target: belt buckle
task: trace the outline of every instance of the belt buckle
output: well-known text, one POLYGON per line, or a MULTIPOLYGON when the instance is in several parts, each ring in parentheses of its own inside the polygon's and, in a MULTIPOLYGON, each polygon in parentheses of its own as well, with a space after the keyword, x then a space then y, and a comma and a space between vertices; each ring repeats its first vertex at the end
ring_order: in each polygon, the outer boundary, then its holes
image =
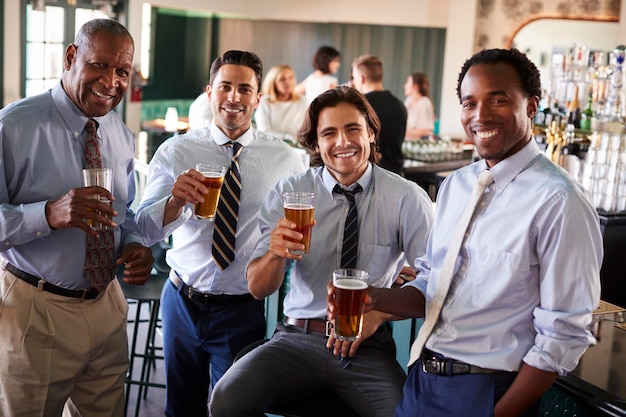
POLYGON ((80 299, 81 302, 84 302, 87 298, 88 295, 94 294, 97 296, 99 293, 100 292, 96 289, 92 287, 88 287, 88 288, 83 289, 80 299))
POLYGON ((330 321, 326 320, 325 323, 325 336, 329 337, 331 335, 333 328, 333 323, 330 321))
POLYGON ((446 362, 442 361, 435 357, 431 357, 429 358, 422 358, 422 369, 425 373, 429 373, 439 375, 446 375, 445 368, 446 362))

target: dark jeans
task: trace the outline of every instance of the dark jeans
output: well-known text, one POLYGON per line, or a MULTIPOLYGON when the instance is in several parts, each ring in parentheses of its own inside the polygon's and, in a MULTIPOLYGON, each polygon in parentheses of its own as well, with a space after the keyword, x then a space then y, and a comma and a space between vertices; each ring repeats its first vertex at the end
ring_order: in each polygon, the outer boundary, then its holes
MULTIPOLYGON (((517 375, 517 372, 504 372, 488 374, 471 374, 448 376, 442 376, 423 372, 420 359, 410 370, 403 392, 403 397, 396 410, 395 417, 493 417, 495 404, 510 386, 517 375)), ((526 412, 522 417, 537 417, 538 403, 526 412)))
POLYGON ((256 300, 237 304, 220 305, 200 304, 190 300, 169 281, 164 285, 161 299, 166 382, 166 417, 206 417, 208 413, 207 409, 209 385, 214 386, 232 364, 233 360, 242 348, 265 336, 264 302, 256 300))

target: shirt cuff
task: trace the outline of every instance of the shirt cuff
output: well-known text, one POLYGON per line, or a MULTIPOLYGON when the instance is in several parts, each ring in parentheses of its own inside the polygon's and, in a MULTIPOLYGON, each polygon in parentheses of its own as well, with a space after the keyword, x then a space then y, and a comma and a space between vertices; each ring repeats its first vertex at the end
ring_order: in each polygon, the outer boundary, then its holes
POLYGON ((51 233, 52 228, 50 226, 47 220, 45 210, 47 201, 37 202, 23 205, 24 224, 27 230, 27 233, 31 235, 35 238, 43 237, 51 233))

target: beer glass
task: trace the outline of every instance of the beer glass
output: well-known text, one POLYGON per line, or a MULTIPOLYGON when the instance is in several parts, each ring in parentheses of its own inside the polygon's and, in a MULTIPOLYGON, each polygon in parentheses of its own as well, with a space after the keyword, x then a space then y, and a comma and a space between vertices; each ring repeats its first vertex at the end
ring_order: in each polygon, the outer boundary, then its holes
POLYGON ((364 307, 365 300, 367 293, 369 273, 365 271, 356 269, 338 269, 333 272, 333 283, 335 295, 335 307, 334 334, 337 339, 344 341, 352 341, 356 340, 360 337, 362 328, 364 307))
POLYGON ((304 251, 296 250, 290 250, 290 253, 300 255, 305 254, 310 252, 310 245, 314 220, 314 192, 287 192, 283 194, 283 205, 286 218, 296 224, 296 231, 300 232, 303 236, 301 241, 285 237, 285 239, 293 242, 302 243, 305 247, 304 251))
POLYGON ((196 170, 204 176, 202 183, 209 189, 209 193, 207 195, 203 195, 205 201, 202 203, 195 204, 194 213, 196 219, 207 221, 213 221, 215 216, 223 182, 226 171, 226 167, 212 164, 198 163, 196 166, 196 170))
MULTIPOLYGON (((111 168, 91 168, 82 170, 83 186, 87 187, 92 186, 99 186, 107 190, 112 193, 113 191, 113 173, 111 168)), ((109 230, 110 227, 91 219, 86 219, 87 224, 94 230, 98 231, 109 230)), ((89 196, 89 199, 93 199, 112 206, 112 201, 104 197, 97 194, 89 196)), ((98 214, 107 217, 104 213, 98 212, 98 214)))

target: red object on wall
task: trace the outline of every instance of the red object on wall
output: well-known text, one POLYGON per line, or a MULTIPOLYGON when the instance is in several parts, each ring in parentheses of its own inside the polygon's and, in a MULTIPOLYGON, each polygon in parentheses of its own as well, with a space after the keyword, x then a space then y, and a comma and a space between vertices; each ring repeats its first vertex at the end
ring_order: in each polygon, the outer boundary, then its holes
POLYGON ((133 86, 131 92, 131 101, 134 102, 138 102, 142 100, 143 87, 139 86, 133 86))

